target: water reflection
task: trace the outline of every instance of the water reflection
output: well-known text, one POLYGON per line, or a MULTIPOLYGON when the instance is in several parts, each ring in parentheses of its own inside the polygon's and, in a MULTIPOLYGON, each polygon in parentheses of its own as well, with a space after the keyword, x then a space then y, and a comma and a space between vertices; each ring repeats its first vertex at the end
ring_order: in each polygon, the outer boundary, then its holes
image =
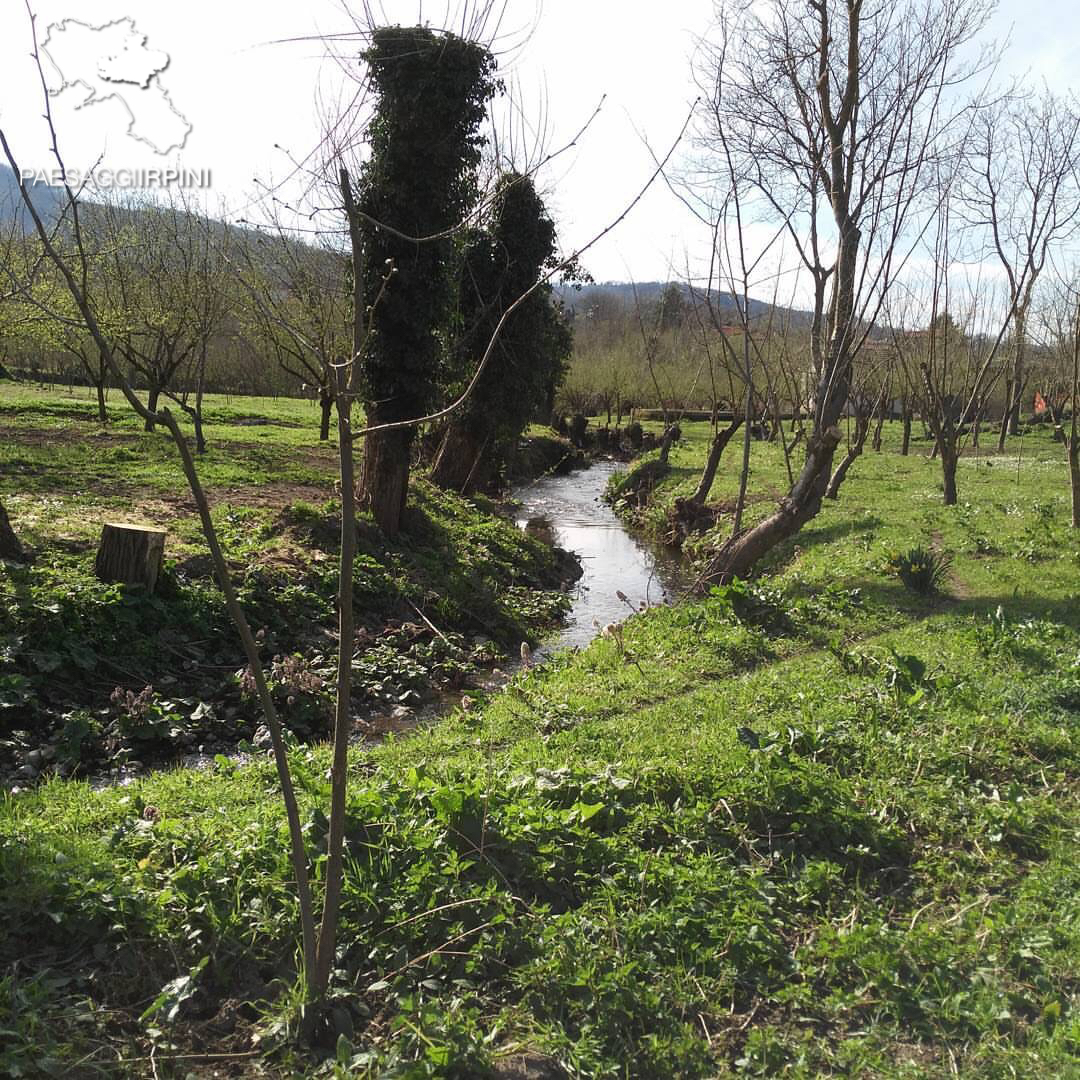
POLYGON ((601 497, 611 474, 621 466, 614 462, 600 462, 567 475, 546 477, 514 493, 522 504, 517 520, 520 527, 579 555, 584 572, 573 593, 573 606, 561 633, 543 646, 544 653, 561 647, 586 645, 596 634, 594 619, 602 625, 623 620, 631 614, 631 608, 616 596, 621 589, 635 609, 643 602, 652 605, 673 601, 684 583, 677 560, 663 555, 631 535, 601 497))

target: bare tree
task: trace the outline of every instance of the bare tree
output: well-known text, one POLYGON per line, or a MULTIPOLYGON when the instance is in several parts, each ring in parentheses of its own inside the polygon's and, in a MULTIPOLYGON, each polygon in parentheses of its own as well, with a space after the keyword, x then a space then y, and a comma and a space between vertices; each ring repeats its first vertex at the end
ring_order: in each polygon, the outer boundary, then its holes
POLYGON ((1013 316, 1012 357, 1005 381, 1005 402, 998 446, 1003 450, 1007 433, 1017 432, 1021 400, 1026 384, 1027 325, 1034 290, 1053 248, 1074 234, 1080 223, 1080 111, 1071 103, 1046 90, 1038 97, 1009 97, 985 107, 978 114, 964 160, 962 193, 970 224, 981 232, 990 255, 1000 264, 1006 277, 1013 316))
POLYGON ((1071 526, 1080 529, 1080 433, 1078 429, 1077 407, 1080 396, 1080 284, 1074 267, 1070 275, 1056 274, 1053 288, 1045 299, 1041 314, 1046 362, 1038 384, 1041 397, 1054 426, 1055 436, 1063 443, 1069 470, 1071 501, 1071 526))
POLYGON ((240 276, 247 294, 244 305, 245 319, 260 345, 274 355, 281 369, 300 384, 316 387, 320 409, 320 441, 329 439, 337 379, 333 365, 343 362, 351 353, 349 298, 345 276, 345 259, 328 241, 317 244, 303 243, 291 236, 279 218, 264 229, 250 231, 237 255, 240 276))
POLYGON ((224 254, 229 232, 179 198, 160 205, 134 199, 87 206, 82 230, 100 254, 88 266, 84 288, 126 369, 145 383, 147 398, 146 430, 153 430, 161 396, 171 397, 194 422, 198 451, 205 449, 202 427, 202 401, 208 348, 228 313, 231 296, 224 254))
POLYGON ((1002 303, 978 262, 967 264, 960 259, 951 224, 952 197, 945 183, 935 215, 932 235, 927 245, 931 269, 923 291, 909 283, 904 304, 889 300, 885 309, 892 345, 902 375, 934 440, 934 453, 941 461, 945 505, 957 504, 957 468, 960 456, 977 423, 979 413, 1001 373, 997 359, 1015 311, 1010 295, 1002 303))
POLYGON ((990 6, 983 0, 926 1, 868 6, 861 0, 813 0, 797 5, 773 0, 754 6, 719 4, 717 40, 703 46, 698 72, 709 101, 699 131, 700 144, 725 170, 728 152, 763 216, 784 225, 814 292, 810 364, 815 387, 812 424, 802 469, 777 509, 763 521, 733 535, 716 553, 707 577, 723 580, 747 574, 761 556, 819 513, 841 434, 837 426, 849 396, 853 360, 910 246, 905 240, 924 189, 923 172, 959 127, 948 104, 972 66, 963 66, 958 53, 984 24, 990 6))

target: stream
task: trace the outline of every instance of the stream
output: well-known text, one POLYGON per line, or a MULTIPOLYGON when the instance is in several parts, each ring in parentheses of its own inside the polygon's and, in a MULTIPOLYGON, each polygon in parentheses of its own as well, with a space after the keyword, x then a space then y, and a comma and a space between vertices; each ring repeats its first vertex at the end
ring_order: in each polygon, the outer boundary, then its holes
MULTIPOLYGON (((571 591, 572 606, 563 625, 532 654, 539 660, 563 648, 585 647, 607 623, 622 621, 644 604, 651 606, 672 602, 686 583, 685 570, 679 560, 634 537, 602 498, 610 476, 621 466, 615 461, 601 461, 563 475, 545 477, 513 492, 520 505, 515 516, 518 524, 543 539, 578 555, 584 572, 571 591), (616 592, 623 591, 628 602, 621 601, 616 592)), ((461 700, 460 692, 442 694, 420 706, 364 715, 366 721, 376 721, 377 739, 390 732, 404 734, 443 715, 461 700)), ((150 769, 124 764, 89 777, 92 788, 98 789, 127 784, 150 769)), ((519 661, 513 659, 480 679, 480 685, 486 692, 496 692, 519 667, 519 661)), ((177 763, 190 768, 209 768, 220 755, 200 749, 182 756, 177 763)), ((249 752, 223 749, 224 757, 242 765, 252 758, 249 752)), ((373 738, 370 727, 356 733, 354 742, 369 743, 373 738)))
POLYGON ((512 492, 521 505, 516 515, 519 526, 574 553, 580 558, 584 573, 572 591, 572 607, 562 628, 537 651, 543 655, 565 647, 583 647, 597 635, 599 626, 622 621, 643 603, 650 606, 672 602, 686 583, 685 572, 677 558, 665 554, 632 535, 602 497, 610 476, 623 466, 613 461, 602 461, 561 476, 548 476, 512 492), (629 605, 617 597, 620 590, 628 597, 629 605))

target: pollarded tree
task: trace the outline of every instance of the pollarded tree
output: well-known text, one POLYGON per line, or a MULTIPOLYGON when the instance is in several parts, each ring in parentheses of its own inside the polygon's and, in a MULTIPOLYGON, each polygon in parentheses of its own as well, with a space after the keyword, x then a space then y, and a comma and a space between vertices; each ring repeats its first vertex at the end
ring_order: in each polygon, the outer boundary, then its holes
POLYGON ((572 347, 571 333, 554 301, 550 283, 529 292, 535 283, 556 264, 556 230, 530 178, 511 172, 500 179, 487 229, 477 230, 470 236, 463 263, 461 305, 462 332, 458 344, 462 379, 469 382, 509 305, 528 293, 504 323, 491 354, 463 407, 448 420, 431 475, 440 486, 466 492, 481 486, 534 417, 552 404, 554 392, 564 377, 572 347))
POLYGON ((963 128, 945 115, 947 98, 955 99, 962 74, 959 53, 984 23, 990 7, 984 0, 910 0, 906 3, 869 5, 860 0, 769 0, 762 4, 719 3, 720 40, 705 50, 700 79, 708 95, 699 136, 703 151, 712 152, 720 174, 742 183, 761 216, 783 224, 814 289, 811 365, 814 383, 812 426, 801 471, 775 511, 759 523, 732 536, 718 551, 710 571, 714 580, 746 575, 763 554, 796 532, 819 512, 841 435, 837 425, 848 401, 853 361, 906 253, 904 239, 914 212, 927 195, 924 175, 934 157, 963 135, 963 128))
MULTIPOLYGON (((373 31, 365 54, 375 109, 369 130, 371 153, 358 178, 355 211, 364 257, 362 288, 364 306, 372 306, 382 291, 362 358, 362 393, 370 426, 413 420, 426 414, 436 403, 448 372, 448 335, 457 307, 461 240, 458 228, 472 210, 477 198, 477 173, 484 139, 479 129, 496 86, 493 55, 485 45, 424 27, 381 27, 373 31), (383 293, 383 279, 389 264, 396 273, 383 293)), ((366 435, 359 490, 360 501, 387 535, 397 534, 407 495, 414 426, 371 431, 366 435)))

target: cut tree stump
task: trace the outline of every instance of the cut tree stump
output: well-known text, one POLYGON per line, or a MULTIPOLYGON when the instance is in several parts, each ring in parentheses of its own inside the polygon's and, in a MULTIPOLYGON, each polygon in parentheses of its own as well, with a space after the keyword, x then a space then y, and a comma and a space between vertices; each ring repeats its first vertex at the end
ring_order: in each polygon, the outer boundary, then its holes
POLYGON ((162 564, 166 532, 152 527, 125 523, 106 523, 103 528, 95 565, 96 576, 103 582, 119 582, 144 585, 149 593, 154 590, 162 564))

